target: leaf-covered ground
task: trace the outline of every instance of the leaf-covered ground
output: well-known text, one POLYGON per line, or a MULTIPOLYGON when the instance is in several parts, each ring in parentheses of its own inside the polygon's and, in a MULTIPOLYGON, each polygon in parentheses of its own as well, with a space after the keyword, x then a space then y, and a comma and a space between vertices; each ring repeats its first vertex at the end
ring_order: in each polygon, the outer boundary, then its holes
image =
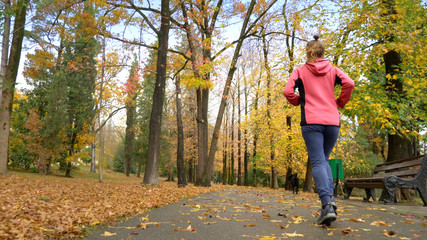
POLYGON ((182 188, 178 188, 176 182, 163 182, 158 186, 141 186, 142 179, 134 177, 106 180, 101 184, 97 179, 69 178, 49 176, 11 174, 7 176, 0 176, 0 239, 42 239, 46 237, 55 238, 66 238, 81 237, 86 228, 108 222, 114 222, 117 218, 131 216, 145 212, 153 208, 174 202, 184 198, 219 189, 224 187, 217 185, 210 188, 189 186, 182 188))

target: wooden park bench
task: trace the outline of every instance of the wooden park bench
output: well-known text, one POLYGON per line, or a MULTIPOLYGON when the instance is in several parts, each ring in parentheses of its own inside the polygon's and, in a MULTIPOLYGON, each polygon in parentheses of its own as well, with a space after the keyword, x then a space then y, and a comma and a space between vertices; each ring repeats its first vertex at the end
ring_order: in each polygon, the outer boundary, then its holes
POLYGON ((396 197, 396 188, 416 189, 418 192, 425 206, 427 206, 427 192, 426 188, 427 172, 427 155, 420 155, 422 156, 417 156, 376 165, 373 172, 372 177, 364 178, 344 179, 344 187, 347 193, 346 200, 350 197, 353 188, 361 188, 365 189, 366 195, 365 201, 369 201, 371 197, 376 201, 375 193, 374 189, 382 189, 386 192, 382 200, 387 204, 397 202, 396 197))

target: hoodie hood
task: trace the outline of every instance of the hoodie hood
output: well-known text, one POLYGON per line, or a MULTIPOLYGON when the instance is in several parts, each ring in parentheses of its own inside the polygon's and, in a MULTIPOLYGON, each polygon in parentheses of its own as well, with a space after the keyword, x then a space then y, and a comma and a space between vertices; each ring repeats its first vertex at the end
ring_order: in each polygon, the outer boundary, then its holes
POLYGON ((320 59, 316 59, 316 62, 314 63, 307 62, 306 65, 310 72, 317 76, 321 76, 326 75, 327 71, 328 73, 332 66, 329 60, 320 59))

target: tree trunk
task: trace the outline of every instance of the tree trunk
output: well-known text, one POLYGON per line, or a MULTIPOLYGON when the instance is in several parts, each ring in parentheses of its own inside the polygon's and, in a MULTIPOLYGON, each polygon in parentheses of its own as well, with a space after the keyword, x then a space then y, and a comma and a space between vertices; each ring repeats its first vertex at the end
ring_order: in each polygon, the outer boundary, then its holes
MULTIPOLYGON (((289 164, 287 169, 285 181, 286 182, 285 187, 286 190, 291 190, 292 188, 291 182, 289 181, 288 180, 292 173, 292 151, 289 146, 287 149, 288 155, 287 153, 288 160, 288 164, 289 164)), ((287 129, 289 134, 288 141, 290 142, 292 139, 290 135, 292 132, 292 121, 291 116, 287 115, 286 118, 287 129)))
POLYGON ((142 163, 143 162, 139 161, 138 162, 137 177, 140 178, 141 171, 142 167, 142 163))
POLYGON ((162 119, 163 105, 165 90, 167 61, 168 41, 168 37, 170 26, 169 0, 161 0, 161 26, 158 35, 159 44, 157 62, 157 67, 156 82, 153 97, 153 105, 150 119, 149 134, 149 141, 148 154, 145 171, 143 183, 157 185, 159 184, 159 169, 160 153, 161 133, 162 119))
MULTIPOLYGON (((4 80, 6 74, 6 70, 8 62, 9 52, 10 29, 11 22, 11 18, 6 14, 4 14, 4 25, 3 30, 2 51, 1 59, 0 78, 0 101, 1 99, 2 93, 1 88, 2 90, 2 84, 4 80)), ((10 9, 10 4, 11 4, 10 0, 4 0, 5 7, 4 11, 6 11, 10 9)))
POLYGON ((124 150, 125 150, 124 155, 124 171, 125 175, 129 177, 130 176, 132 159, 133 149, 133 144, 135 136, 134 126, 135 118, 135 114, 136 110, 135 105, 134 107, 132 103, 126 103, 126 124, 124 150))
POLYGON ((198 162, 196 168, 196 180, 195 185, 203 185, 203 173, 206 166, 206 161, 208 154, 208 111, 209 93, 209 89, 203 89, 201 86, 197 91, 197 118, 198 140, 198 162))
POLYGON ((228 122, 228 115, 226 115, 224 127, 223 132, 224 149, 223 152, 223 172, 222 181, 223 185, 226 185, 227 183, 227 175, 228 177, 227 170, 227 166, 228 144, 227 145, 228 137, 228 128, 227 130, 228 125, 227 120, 228 122))
MULTIPOLYGON (((393 49, 389 49, 383 56, 386 72, 386 76, 391 76, 386 79, 385 88, 389 98, 397 100, 395 96, 397 95, 403 97, 404 93, 403 86, 403 80, 398 77, 401 71, 400 66, 402 60, 399 52, 398 52, 393 49)), ((410 152, 409 147, 411 144, 411 140, 396 134, 388 134, 388 147, 387 162, 405 158, 409 157, 410 152)), ((382 0, 381 3, 384 11, 381 16, 384 22, 389 24, 391 28, 396 22, 396 20, 393 16, 397 14, 396 7, 396 0, 382 0)), ((394 36, 391 32, 390 34, 386 35, 386 39, 389 43, 394 41, 394 36)))
POLYGON ((303 189, 304 192, 311 192, 313 183, 312 168, 310 158, 307 159, 306 174, 303 189))
POLYGON ((411 149, 410 151, 411 142, 410 140, 404 137, 397 135, 390 135, 389 133, 388 138, 388 149, 387 162, 393 161, 410 157, 409 153, 410 155, 411 149))
POLYGON ((230 153, 230 157, 229 176, 229 185, 234 185, 235 181, 235 171, 234 167, 235 163, 235 159, 234 138, 234 131, 235 133, 234 125, 234 121, 235 105, 233 100, 232 112, 230 120, 231 135, 230 148, 231 148, 230 153))
POLYGON ((193 179, 194 174, 193 173, 193 157, 191 157, 188 164, 188 181, 189 183, 193 183, 194 182, 193 179))
POLYGON ((101 74, 100 93, 99 100, 98 119, 98 123, 99 133, 98 133, 99 151, 98 172, 99 176, 99 182, 103 183, 103 170, 102 172, 103 164, 103 155, 104 151, 103 142, 103 128, 101 125, 101 113, 103 106, 102 107, 103 91, 103 86, 105 75, 105 65, 106 61, 105 50, 105 37, 103 37, 103 41, 102 46, 103 46, 102 53, 102 63, 101 74))
POLYGON ((96 155, 95 157, 96 153, 96 144, 94 141, 91 145, 91 163, 90 172, 94 172, 95 174, 96 170, 95 161, 96 155))
POLYGON ((181 98, 180 77, 178 76, 177 75, 175 84, 176 86, 176 107, 177 129, 177 165, 178 183, 177 183, 179 187, 182 187, 186 186, 185 166, 184 163, 184 134, 182 118, 182 107, 181 98))
POLYGON ((19 0, 14 25, 12 42, 9 56, 9 60, 6 69, 5 77, 3 80, 1 91, 2 91, 0 102, 0 174, 7 174, 8 151, 10 130, 10 124, 12 108, 13 98, 18 70, 21 55, 22 45, 25 29, 26 10, 29 0, 19 0))
POLYGON ((241 178, 242 173, 241 149, 241 120, 240 101, 240 85, 238 80, 237 82, 237 104, 238 102, 237 111, 238 117, 237 130, 238 140, 237 138, 238 152, 238 159, 237 157, 238 165, 238 170, 237 175, 238 173, 237 185, 240 186, 242 185, 242 180, 241 178))
MULTIPOLYGON (((253 186, 256 187, 257 185, 257 168, 256 170, 257 164, 257 151, 258 131, 258 123, 255 123, 254 131, 255 131, 254 135, 253 146, 253 186)), ((258 109, 259 95, 259 90, 260 88, 262 71, 260 71, 260 77, 259 77, 256 89, 254 108, 254 110, 256 113, 258 109)))
MULTIPOLYGON (((249 185, 248 174, 248 164, 249 160, 248 141, 248 133, 247 128, 245 128, 244 133, 244 186, 248 186, 249 185)), ((245 116, 249 115, 248 114, 248 99, 247 84, 246 77, 244 82, 245 104, 245 116)))
POLYGON ((269 67, 268 54, 268 48, 266 39, 264 33, 264 28, 262 31, 262 41, 264 61, 264 65, 266 70, 267 75, 266 78, 266 84, 267 98, 266 103, 267 113, 267 123, 268 133, 270 145, 270 153, 271 175, 271 188, 276 189, 278 188, 278 185, 277 172, 275 169, 275 156, 274 137, 271 120, 272 122, 271 109, 270 111, 271 105, 271 79, 272 81, 271 72, 271 68, 269 67))

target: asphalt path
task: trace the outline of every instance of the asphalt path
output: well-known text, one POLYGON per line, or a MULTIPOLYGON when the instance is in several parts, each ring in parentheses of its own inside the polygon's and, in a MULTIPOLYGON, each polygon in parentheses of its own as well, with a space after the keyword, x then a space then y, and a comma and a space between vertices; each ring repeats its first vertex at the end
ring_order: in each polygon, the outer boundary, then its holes
POLYGON ((283 189, 275 190, 266 188, 234 187, 229 187, 221 191, 212 192, 185 199, 175 203, 161 207, 114 225, 106 226, 85 239, 92 240, 109 239, 182 240, 269 239, 286 239, 290 238, 313 239, 427 239, 427 207, 417 206, 413 204, 405 205, 400 204, 386 205, 379 203, 364 203, 360 199, 350 200, 343 200, 337 197, 338 219, 328 227, 315 224, 320 212, 320 202, 315 194, 301 192, 297 195, 283 189))

